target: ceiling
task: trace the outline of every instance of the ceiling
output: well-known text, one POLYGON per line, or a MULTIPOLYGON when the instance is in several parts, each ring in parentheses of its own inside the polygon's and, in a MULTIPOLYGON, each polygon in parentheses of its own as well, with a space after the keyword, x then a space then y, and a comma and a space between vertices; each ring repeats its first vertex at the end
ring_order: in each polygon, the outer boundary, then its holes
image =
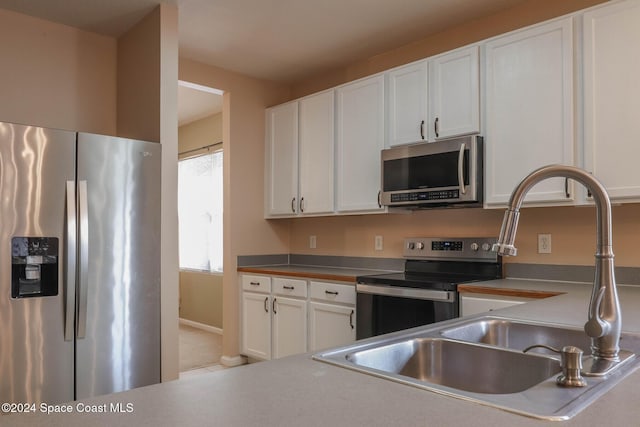
POLYGON ((322 72, 337 69, 359 60, 366 59, 451 27, 509 8, 526 0, 220 0, 0 0, 0 7, 93 32, 115 37, 120 36, 162 2, 177 5, 179 9, 179 42, 180 56, 257 78, 289 83, 301 80, 322 72))

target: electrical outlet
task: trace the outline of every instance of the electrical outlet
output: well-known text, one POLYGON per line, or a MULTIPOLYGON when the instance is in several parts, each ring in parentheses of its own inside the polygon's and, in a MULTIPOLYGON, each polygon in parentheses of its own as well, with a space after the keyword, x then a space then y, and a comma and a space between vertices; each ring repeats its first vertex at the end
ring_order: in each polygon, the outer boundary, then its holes
POLYGON ((538 234, 538 253, 541 254, 550 254, 552 246, 551 245, 551 234, 538 234))
POLYGON ((312 249, 316 249, 317 245, 317 240, 315 235, 310 235, 309 238, 309 248, 312 249))
POLYGON ((379 235, 376 235, 375 238, 375 242, 374 246, 376 251, 382 251, 383 249, 383 236, 379 235))

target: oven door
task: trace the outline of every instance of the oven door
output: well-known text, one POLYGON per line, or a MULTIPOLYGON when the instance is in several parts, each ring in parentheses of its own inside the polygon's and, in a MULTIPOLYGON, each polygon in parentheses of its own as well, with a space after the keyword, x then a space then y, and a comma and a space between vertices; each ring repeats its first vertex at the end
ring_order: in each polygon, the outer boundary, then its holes
POLYGON ((357 295, 356 306, 356 339, 361 339, 455 318, 459 316, 459 305, 457 292, 427 289, 407 288, 359 283, 356 286, 357 295))

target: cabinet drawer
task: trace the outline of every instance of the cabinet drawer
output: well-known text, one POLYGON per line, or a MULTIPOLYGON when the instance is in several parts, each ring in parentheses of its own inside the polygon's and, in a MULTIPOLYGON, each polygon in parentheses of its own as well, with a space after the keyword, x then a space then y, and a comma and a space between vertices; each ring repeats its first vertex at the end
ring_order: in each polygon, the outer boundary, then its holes
POLYGON ((271 278, 266 276, 248 275, 242 275, 242 286, 243 290, 266 293, 271 293, 271 278))
POLYGON ((273 293, 278 295, 298 297, 305 298, 307 297, 307 282, 303 280, 284 278, 273 278, 273 293))
POLYGON ((324 301, 348 304, 355 305, 356 301, 356 293, 355 286, 321 282, 312 282, 310 284, 310 298, 324 301))

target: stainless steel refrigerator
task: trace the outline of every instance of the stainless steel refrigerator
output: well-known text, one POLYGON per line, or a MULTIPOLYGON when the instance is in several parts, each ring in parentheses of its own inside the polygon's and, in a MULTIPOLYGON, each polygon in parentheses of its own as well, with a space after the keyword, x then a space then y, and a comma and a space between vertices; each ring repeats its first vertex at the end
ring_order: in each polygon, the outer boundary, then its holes
POLYGON ((105 136, 5 123, 0 123, 0 402, 57 403, 124 390, 160 382, 160 144, 105 136))

